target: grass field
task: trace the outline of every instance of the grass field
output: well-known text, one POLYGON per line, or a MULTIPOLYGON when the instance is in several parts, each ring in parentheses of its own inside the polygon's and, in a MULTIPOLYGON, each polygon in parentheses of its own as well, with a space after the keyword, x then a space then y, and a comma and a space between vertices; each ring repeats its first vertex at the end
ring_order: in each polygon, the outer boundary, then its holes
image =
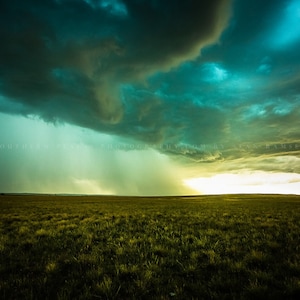
POLYGON ((0 299, 189 299, 300 299, 300 196, 252 195, 235 195, 184 197, 144 198, 104 196, 83 196, 1 195, 0 200, 0 299))

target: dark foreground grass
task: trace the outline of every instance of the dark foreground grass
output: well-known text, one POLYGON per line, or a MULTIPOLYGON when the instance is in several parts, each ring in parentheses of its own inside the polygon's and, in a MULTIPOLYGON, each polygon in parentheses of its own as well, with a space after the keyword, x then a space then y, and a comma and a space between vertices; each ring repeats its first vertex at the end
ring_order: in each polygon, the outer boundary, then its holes
POLYGON ((2 195, 0 201, 0 299, 7 299, 270 299, 300 299, 300 196, 252 195, 228 195, 222 196, 151 198, 62 196, 8 196, 2 195))

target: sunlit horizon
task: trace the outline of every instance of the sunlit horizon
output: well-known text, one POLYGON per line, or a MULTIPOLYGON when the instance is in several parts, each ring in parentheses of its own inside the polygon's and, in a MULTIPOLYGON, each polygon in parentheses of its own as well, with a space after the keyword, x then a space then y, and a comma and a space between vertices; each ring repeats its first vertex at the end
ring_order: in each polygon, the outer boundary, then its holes
POLYGON ((186 185, 193 189, 202 195, 225 194, 289 194, 300 195, 299 186, 300 178, 300 174, 278 173, 270 173, 270 174, 260 171, 258 172, 254 172, 247 174, 233 174, 229 173, 225 174, 218 174, 211 177, 203 177, 188 179, 184 181, 186 185))

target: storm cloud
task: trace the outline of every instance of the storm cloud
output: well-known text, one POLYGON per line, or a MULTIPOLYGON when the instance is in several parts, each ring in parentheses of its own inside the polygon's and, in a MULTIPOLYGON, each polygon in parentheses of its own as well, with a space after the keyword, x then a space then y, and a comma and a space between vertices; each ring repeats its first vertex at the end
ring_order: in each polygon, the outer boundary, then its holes
POLYGON ((118 126, 110 126, 122 122, 125 108, 121 98, 121 85, 130 82, 140 82, 153 73, 159 71, 167 71, 185 61, 197 57, 203 47, 217 41, 228 22, 230 13, 230 1, 225 0, 205 1, 137 1, 133 0, 117 1, 85 1, 81 0, 65 1, 46 0, 42 1, 26 0, 28 1, 3 1, 1 9, 1 27, 0 72, 1 92, 8 103, 1 109, 14 113, 39 115, 44 120, 52 122, 68 122, 104 132, 119 133, 118 126))

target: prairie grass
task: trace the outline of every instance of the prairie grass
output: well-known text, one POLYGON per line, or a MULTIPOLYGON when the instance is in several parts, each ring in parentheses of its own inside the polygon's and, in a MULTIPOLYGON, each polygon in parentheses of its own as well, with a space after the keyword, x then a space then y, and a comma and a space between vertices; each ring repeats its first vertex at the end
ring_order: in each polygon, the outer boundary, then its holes
POLYGON ((300 299, 300 196, 258 195, 236 195, 151 198, 101 196, 85 196, 1 195, 0 200, 0 299, 190 299, 300 299))

